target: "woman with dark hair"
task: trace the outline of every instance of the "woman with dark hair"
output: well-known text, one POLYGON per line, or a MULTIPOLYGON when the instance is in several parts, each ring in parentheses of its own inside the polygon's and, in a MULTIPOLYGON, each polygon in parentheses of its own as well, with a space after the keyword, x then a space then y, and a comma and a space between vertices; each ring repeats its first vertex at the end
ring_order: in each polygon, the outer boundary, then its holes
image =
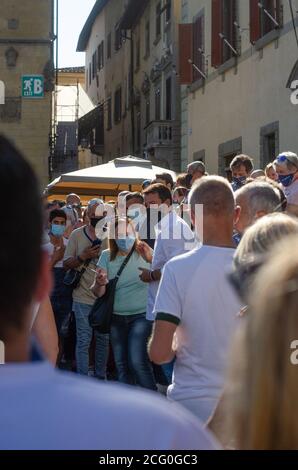
POLYGON ((98 265, 98 272, 92 290, 96 296, 101 297, 105 294, 107 282, 115 278, 125 259, 129 256, 128 262, 118 280, 116 288, 114 307, 111 329, 111 340, 119 382, 130 384, 136 384, 147 389, 156 390, 156 385, 147 351, 148 340, 151 333, 152 325, 146 318, 146 310, 148 286, 140 280, 140 269, 146 269, 151 268, 138 253, 139 242, 132 223, 128 218, 116 218, 115 223, 109 227, 109 249, 102 252, 98 265))

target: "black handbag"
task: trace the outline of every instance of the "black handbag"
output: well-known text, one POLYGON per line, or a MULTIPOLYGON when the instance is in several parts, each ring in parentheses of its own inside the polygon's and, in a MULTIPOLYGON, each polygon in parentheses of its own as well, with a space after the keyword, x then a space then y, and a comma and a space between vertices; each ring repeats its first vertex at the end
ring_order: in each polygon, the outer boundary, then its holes
POLYGON ((71 287, 74 291, 79 285, 82 277, 86 271, 91 261, 92 260, 89 260, 85 262, 83 267, 80 271, 75 269, 71 269, 66 272, 64 277, 63 282, 65 285, 71 287))
POLYGON ((96 300, 90 311, 89 316, 89 323, 90 327, 102 334, 109 334, 110 332, 113 312, 114 304, 115 294, 117 283, 124 269, 128 263, 134 251, 133 248, 124 261, 119 270, 115 278, 109 281, 106 287, 106 291, 104 295, 96 300))

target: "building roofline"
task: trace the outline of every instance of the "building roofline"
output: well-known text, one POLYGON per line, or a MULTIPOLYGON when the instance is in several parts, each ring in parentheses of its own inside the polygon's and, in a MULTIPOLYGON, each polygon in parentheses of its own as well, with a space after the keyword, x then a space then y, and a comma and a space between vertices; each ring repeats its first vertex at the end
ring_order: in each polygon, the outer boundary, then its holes
POLYGON ((87 47, 88 42, 92 31, 92 28, 96 19, 108 2, 110 0, 97 0, 89 15, 81 32, 79 38, 77 46, 77 52, 85 52, 87 47))
POLYGON ((146 8, 148 3, 149 3, 149 0, 141 0, 143 1, 135 0, 130 0, 120 21, 120 28, 124 30, 129 30, 133 28, 133 27, 137 22, 140 17, 143 13, 146 8))

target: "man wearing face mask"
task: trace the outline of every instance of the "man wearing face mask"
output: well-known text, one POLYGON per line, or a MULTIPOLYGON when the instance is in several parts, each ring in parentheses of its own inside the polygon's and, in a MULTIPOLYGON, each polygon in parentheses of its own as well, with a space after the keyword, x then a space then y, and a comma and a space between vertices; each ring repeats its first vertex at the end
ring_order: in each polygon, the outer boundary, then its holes
POLYGON ((71 310, 72 304, 72 300, 71 291, 69 287, 65 285, 63 281, 65 273, 63 266, 63 259, 68 241, 64 236, 66 225, 67 217, 64 211, 60 209, 56 209, 51 212, 49 218, 50 227, 49 236, 49 242, 44 246, 50 257, 50 262, 53 274, 54 284, 50 299, 55 318, 58 335, 60 334, 61 327, 64 320, 71 310))
POLYGON ((230 165, 230 169, 232 173, 232 188, 234 192, 241 188, 241 187, 245 185, 247 178, 249 178, 254 168, 253 161, 249 156, 241 154, 243 155, 237 155, 232 161, 230 165))
MULTIPOLYGON (((89 324, 88 318, 90 310, 96 298, 90 288, 94 280, 94 272, 101 250, 107 248, 107 240, 103 239, 99 240, 96 235, 96 227, 105 217, 107 213, 104 203, 99 199, 94 199, 88 202, 87 212, 89 224, 73 231, 70 237, 68 245, 65 252, 64 261, 64 267, 66 270, 75 269, 83 272, 78 287, 73 290, 73 310, 75 314, 77 334, 76 354, 77 370, 79 374, 88 375, 89 361, 89 349, 92 338, 93 331, 89 324)), ((108 335, 102 335, 95 332, 96 345, 95 356, 95 374, 98 379, 105 379, 108 355, 109 341, 108 335)))
POLYGON ((282 184, 283 190, 287 198, 287 212, 296 216, 298 216, 298 158, 296 154, 291 152, 284 152, 278 156, 275 162, 276 171, 277 171, 280 183, 282 184))

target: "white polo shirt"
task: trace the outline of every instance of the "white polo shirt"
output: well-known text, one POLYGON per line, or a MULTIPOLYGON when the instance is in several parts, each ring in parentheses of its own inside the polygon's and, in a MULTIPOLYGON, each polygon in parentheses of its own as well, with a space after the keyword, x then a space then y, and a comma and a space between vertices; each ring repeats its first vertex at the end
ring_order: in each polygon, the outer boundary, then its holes
POLYGON ((204 246, 171 260, 165 267, 158 293, 155 306, 155 312, 160 314, 156 318, 171 321, 179 325, 176 331, 178 348, 174 368, 173 384, 168 388, 168 396, 175 400, 202 399, 218 399, 224 382, 227 357, 232 337, 237 324, 237 315, 242 307, 226 275, 231 269, 234 249, 204 246))
MULTIPOLYGON (((182 218, 177 215, 175 211, 172 211, 165 215, 155 228, 156 237, 151 268, 153 270, 162 270, 167 262, 176 256, 183 254, 193 249, 196 244, 194 239, 194 235, 187 223, 182 218)), ((151 321, 155 321, 155 315, 153 312, 159 285, 159 281, 149 283, 147 307, 147 319, 151 321)))
POLYGON ((118 384, 109 384, 54 370, 48 363, 35 362, 26 364, 0 366, 0 450, 7 450, 183 450, 215 449, 219 447, 209 433, 205 431, 199 422, 179 407, 174 408, 156 393, 145 392, 118 384))

